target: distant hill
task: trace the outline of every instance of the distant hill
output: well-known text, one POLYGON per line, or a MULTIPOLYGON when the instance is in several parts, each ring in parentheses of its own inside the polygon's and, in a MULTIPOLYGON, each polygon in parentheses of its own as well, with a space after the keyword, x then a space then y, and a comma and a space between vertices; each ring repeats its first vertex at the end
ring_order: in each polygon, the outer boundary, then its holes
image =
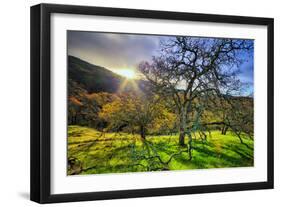
MULTIPOLYGON (((114 93, 118 92, 121 87, 125 91, 131 91, 136 89, 136 87, 146 94, 151 93, 148 82, 143 80, 134 80, 133 83, 128 82, 127 81, 125 87, 123 83, 127 79, 103 67, 91 64, 83 60, 73 56, 68 56, 68 92, 69 96, 73 96, 78 97, 82 94, 89 93, 87 94, 94 93, 103 92, 114 93)), ((241 96, 239 97, 236 96, 227 98, 232 98, 242 100, 240 101, 247 100, 253 100, 253 97, 245 97, 241 96)))
POLYGON ((117 91, 120 85, 125 78, 103 67, 102 67, 92 64, 73 56, 68 56, 68 76, 69 84, 73 85, 73 82, 76 82, 78 86, 84 89, 89 93, 98 92, 106 92, 113 93, 117 91))

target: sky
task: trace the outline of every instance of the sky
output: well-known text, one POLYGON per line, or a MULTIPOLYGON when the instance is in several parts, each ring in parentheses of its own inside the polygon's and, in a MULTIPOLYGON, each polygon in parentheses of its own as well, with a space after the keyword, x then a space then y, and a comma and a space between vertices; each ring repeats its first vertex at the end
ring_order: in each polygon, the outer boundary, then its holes
MULTIPOLYGON (((142 61, 150 61, 153 56, 157 56, 159 53, 161 39, 162 40, 168 39, 168 36, 145 35, 110 33, 95 32, 75 31, 68 31, 68 55, 71 55, 96 65, 104 67, 114 72, 117 72, 123 70, 136 70, 137 65, 142 61)), ((253 94, 253 73, 254 67, 253 60, 253 56, 244 56, 245 60, 243 64, 240 65, 238 78, 244 83, 248 83, 250 87, 247 89, 246 94, 253 94)))

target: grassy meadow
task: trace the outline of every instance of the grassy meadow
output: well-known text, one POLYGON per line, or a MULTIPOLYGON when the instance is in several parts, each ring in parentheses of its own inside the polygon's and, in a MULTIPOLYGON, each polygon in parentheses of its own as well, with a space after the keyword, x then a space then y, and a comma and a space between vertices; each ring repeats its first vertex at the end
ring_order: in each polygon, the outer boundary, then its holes
POLYGON ((207 136, 206 140, 202 140, 195 135, 192 146, 193 157, 190 161, 186 148, 178 145, 178 134, 168 135, 162 135, 156 136, 148 135, 145 141, 141 140, 138 134, 133 135, 122 132, 120 133, 103 133, 92 128, 84 127, 76 125, 69 125, 68 130, 68 175, 81 174, 119 173, 128 172, 139 172, 171 170, 203 169, 214 168, 241 167, 253 166, 254 159, 253 150, 253 140, 249 139, 243 139, 245 144, 241 144, 238 138, 230 132, 223 136, 220 131, 213 131, 207 136))

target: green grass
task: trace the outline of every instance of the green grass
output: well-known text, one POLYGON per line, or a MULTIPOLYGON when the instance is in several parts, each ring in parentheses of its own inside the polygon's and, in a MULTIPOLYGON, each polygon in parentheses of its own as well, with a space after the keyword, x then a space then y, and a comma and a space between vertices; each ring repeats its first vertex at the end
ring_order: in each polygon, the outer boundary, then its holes
POLYGON ((241 144, 238 138, 231 133, 223 135, 218 131, 212 131, 211 136, 207 135, 207 141, 203 141, 198 138, 193 141, 192 161, 190 160, 187 152, 180 153, 174 156, 168 164, 166 163, 172 155, 181 151, 185 151, 187 147, 180 147, 178 144, 178 135, 166 136, 147 136, 146 141, 142 142, 138 135, 122 133, 103 133, 90 128, 78 126, 68 126, 68 155, 69 165, 68 174, 87 174, 110 173, 135 172, 162 170, 175 170, 198 169, 216 168, 237 167, 244 167, 253 166, 253 141, 249 139, 243 140, 248 146, 241 144))

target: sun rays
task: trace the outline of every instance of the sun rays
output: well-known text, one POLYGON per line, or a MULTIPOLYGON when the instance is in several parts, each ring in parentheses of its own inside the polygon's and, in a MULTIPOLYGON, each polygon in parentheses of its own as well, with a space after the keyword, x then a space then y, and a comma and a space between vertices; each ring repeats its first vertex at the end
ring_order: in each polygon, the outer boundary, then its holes
POLYGON ((127 90, 132 90, 136 92, 140 91, 139 90, 138 84, 137 84, 135 79, 131 79, 127 78, 125 79, 124 79, 120 85, 119 89, 118 90, 119 94, 121 92, 123 92, 127 90))
POLYGON ((120 75, 126 78, 127 79, 134 79, 136 78, 136 74, 134 70, 130 69, 119 69, 121 70, 116 70, 115 72, 120 75))
POLYGON ((122 69, 114 70, 115 73, 123 77, 124 78, 121 83, 119 87, 118 92, 123 92, 128 90, 132 90, 136 92, 139 91, 138 83, 137 82, 139 77, 138 76, 134 69, 124 68, 126 69, 122 69))

